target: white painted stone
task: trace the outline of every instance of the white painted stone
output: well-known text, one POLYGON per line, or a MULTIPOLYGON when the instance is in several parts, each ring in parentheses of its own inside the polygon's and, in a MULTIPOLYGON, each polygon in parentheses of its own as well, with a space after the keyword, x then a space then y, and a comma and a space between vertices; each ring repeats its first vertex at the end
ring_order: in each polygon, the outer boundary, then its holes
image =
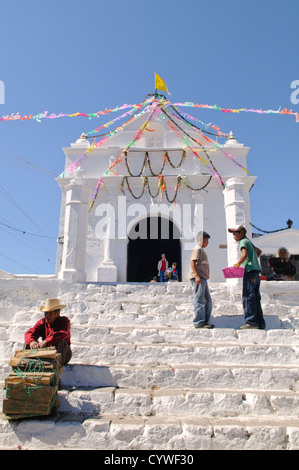
POLYGON ((61 381, 59 417, 10 422, 0 419, 0 448, 16 449, 19 445, 24 449, 206 449, 298 449, 299 377, 298 357, 299 317, 295 299, 299 299, 299 285, 294 282, 271 285, 262 282, 263 307, 276 307, 266 316, 267 330, 238 330, 244 320, 242 312, 232 315, 228 314, 232 306, 242 303, 239 288, 224 284, 210 283, 215 308, 212 320, 216 327, 212 330, 195 330, 192 324, 192 296, 189 283, 183 283, 160 286, 125 284, 68 284, 54 278, 19 278, 15 280, 0 279, 0 307, 10 308, 10 314, 1 309, 0 324, 0 343, 2 354, 0 365, 0 379, 3 383, 9 371, 8 363, 15 349, 22 349, 24 330, 42 316, 39 309, 48 295, 64 299, 67 306, 64 312, 71 318, 73 356, 71 363, 63 368, 61 381), (185 308, 178 309, 178 303, 185 308))
MULTIPOLYGON (((128 234, 135 224, 147 216, 160 214, 169 221, 171 217, 180 233, 180 242, 182 254, 182 273, 184 282, 189 279, 190 257, 197 233, 202 227, 200 206, 204 204, 203 219, 203 226, 211 235, 209 254, 211 263, 211 278, 215 281, 225 281, 221 270, 228 265, 228 252, 231 253, 232 237, 228 237, 227 227, 240 221, 249 224, 250 212, 249 191, 256 178, 246 174, 248 148, 241 144, 236 145, 234 139, 228 139, 224 145, 226 150, 233 158, 226 158, 220 148, 213 148, 213 161, 222 178, 225 188, 213 177, 209 183, 208 192, 191 191, 186 185, 181 184, 178 192, 177 203, 174 209, 164 196, 163 203, 152 197, 146 191, 137 202, 126 190, 126 198, 120 192, 122 179, 129 174, 123 159, 117 165, 117 173, 106 174, 111 164, 123 155, 123 150, 134 137, 152 110, 147 109, 145 115, 138 116, 121 131, 99 147, 91 149, 85 137, 64 150, 65 156, 65 174, 57 180, 62 192, 62 201, 60 218, 59 237, 64 237, 64 245, 58 247, 56 270, 61 278, 76 281, 84 281, 84 274, 88 281, 96 282, 115 281, 126 282, 127 255, 126 248, 128 234), (85 196, 90 197, 95 189, 100 176, 104 185, 100 190, 101 200, 96 199, 94 207, 87 220, 87 210, 85 196), (107 229, 105 233, 98 234, 102 211, 100 204, 106 205, 106 219, 107 229), (143 207, 137 217, 136 202, 143 207), (181 213, 184 207, 189 207, 184 217, 181 213), (126 200, 119 202, 119 197, 126 200)), ((177 182, 177 177, 182 176, 194 188, 205 186, 212 173, 185 145, 169 127, 159 111, 154 111, 151 125, 157 136, 154 149, 151 140, 143 134, 131 149, 127 156, 132 173, 139 174, 145 152, 149 152, 152 167, 158 172, 161 170, 164 152, 167 151, 172 161, 179 163, 183 150, 186 154, 182 168, 174 168, 167 164, 163 171, 170 195, 177 182)), ((151 177, 147 166, 141 178, 135 178, 130 183, 133 193, 140 194, 142 187, 142 177, 147 176, 157 185, 157 178, 151 177)), ((198 141, 198 133, 180 121, 181 126, 198 141)), ((210 147, 206 140, 202 145, 210 147)))

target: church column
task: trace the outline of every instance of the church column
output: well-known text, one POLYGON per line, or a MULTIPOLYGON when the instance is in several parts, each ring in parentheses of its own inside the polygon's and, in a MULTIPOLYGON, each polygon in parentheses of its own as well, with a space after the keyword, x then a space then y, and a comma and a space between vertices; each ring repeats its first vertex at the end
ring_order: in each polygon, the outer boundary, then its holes
MULTIPOLYGON (((242 225, 247 229, 249 237, 251 232, 250 221, 249 190, 255 180, 255 177, 248 177, 244 178, 240 177, 235 177, 227 180, 225 188, 223 192, 224 194, 224 204, 226 219, 226 230, 229 228, 233 228, 242 225)), ((227 256, 228 266, 232 266, 236 263, 240 256, 239 245, 234 239, 232 234, 227 232, 227 256)))
POLYGON ((89 195, 89 189, 87 184, 84 179, 84 171, 80 169, 74 172, 75 176, 66 187, 65 219, 64 226, 64 241, 61 270, 58 274, 58 278, 70 282, 86 282, 86 277, 85 269, 86 257, 87 231, 88 223, 89 195))
POLYGON ((116 200, 116 196, 110 196, 107 201, 108 205, 107 216, 107 227, 106 236, 104 240, 104 258, 102 264, 98 267, 97 280, 99 282, 117 282, 117 268, 113 260, 113 241, 115 238, 115 214, 116 200))

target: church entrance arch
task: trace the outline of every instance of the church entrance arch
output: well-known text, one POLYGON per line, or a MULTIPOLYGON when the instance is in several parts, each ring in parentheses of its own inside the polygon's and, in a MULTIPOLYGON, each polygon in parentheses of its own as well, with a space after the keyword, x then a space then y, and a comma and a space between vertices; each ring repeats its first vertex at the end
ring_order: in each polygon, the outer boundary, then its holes
POLYGON ((173 262, 177 262, 179 277, 181 280, 181 252, 180 231, 171 220, 160 216, 150 216, 142 219, 134 224, 129 233, 127 248, 127 282, 148 282, 158 275, 157 267, 158 263, 161 258, 161 254, 165 253, 170 268, 173 262))

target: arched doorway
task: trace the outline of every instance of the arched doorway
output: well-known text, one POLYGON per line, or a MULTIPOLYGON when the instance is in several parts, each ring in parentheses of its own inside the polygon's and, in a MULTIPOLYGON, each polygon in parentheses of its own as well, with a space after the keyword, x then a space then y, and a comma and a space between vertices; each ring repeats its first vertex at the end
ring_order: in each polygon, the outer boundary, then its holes
POLYGON ((170 266, 173 262, 177 262, 178 265, 179 279, 181 279, 181 253, 180 232, 171 220, 158 216, 152 216, 143 219, 135 224, 130 231, 127 249, 127 282, 149 282, 155 276, 157 276, 157 266, 163 252, 165 254, 170 266))

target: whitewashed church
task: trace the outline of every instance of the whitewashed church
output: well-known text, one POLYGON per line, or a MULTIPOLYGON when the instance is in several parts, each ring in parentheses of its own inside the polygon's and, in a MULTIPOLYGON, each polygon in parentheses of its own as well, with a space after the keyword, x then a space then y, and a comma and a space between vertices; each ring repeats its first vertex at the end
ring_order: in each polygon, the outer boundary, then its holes
POLYGON ((238 142, 232 134, 219 141, 219 133, 212 129, 207 132, 187 123, 181 116, 165 106, 162 100, 152 100, 142 113, 133 118, 116 133, 99 145, 92 145, 84 135, 65 150, 65 171, 57 180, 62 192, 62 196, 56 270, 57 278, 72 282, 147 282, 157 275, 157 266, 163 252, 169 264, 177 261, 180 281, 189 281, 190 257, 199 230, 205 230, 211 237, 207 249, 210 265, 212 282, 224 282, 222 268, 232 265, 238 259, 238 247, 226 228, 243 225, 247 228, 249 239, 251 235, 250 197, 249 193, 256 179, 247 172, 247 157, 249 148, 238 142))

